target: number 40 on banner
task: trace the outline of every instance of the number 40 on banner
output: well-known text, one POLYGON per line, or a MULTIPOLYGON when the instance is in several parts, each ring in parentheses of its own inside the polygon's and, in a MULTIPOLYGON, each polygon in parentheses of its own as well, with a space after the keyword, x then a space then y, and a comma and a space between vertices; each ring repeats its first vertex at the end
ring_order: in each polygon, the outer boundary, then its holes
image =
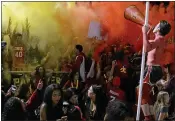
POLYGON ((21 57, 19 58, 23 57, 23 53, 20 51, 19 51, 15 53, 15 57, 18 57, 16 58, 21 57))

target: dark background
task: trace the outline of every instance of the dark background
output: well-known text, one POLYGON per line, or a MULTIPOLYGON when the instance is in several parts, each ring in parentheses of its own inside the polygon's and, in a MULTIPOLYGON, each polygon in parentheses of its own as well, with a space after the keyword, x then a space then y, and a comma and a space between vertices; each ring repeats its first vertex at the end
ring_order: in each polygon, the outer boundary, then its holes
POLYGON ((169 1, 151 1, 150 4, 155 5, 159 5, 163 3, 165 8, 166 7, 169 5, 169 1))

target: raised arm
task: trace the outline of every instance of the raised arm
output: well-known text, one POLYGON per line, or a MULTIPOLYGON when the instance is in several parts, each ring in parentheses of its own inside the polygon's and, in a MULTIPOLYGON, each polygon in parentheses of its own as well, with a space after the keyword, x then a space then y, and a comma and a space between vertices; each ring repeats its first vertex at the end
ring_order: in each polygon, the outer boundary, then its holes
POLYGON ((41 105, 40 112, 40 121, 47 121, 46 112, 46 105, 44 103, 41 105))
POLYGON ((159 40, 158 39, 150 40, 149 41, 149 36, 151 29, 148 31, 148 27, 144 26, 142 27, 143 39, 143 44, 145 48, 145 51, 148 52, 158 47, 159 43, 159 40))
POLYGON ((112 67, 110 73, 109 81, 111 81, 113 79, 113 75, 115 67, 117 64, 118 63, 114 60, 113 62, 112 60, 112 67))

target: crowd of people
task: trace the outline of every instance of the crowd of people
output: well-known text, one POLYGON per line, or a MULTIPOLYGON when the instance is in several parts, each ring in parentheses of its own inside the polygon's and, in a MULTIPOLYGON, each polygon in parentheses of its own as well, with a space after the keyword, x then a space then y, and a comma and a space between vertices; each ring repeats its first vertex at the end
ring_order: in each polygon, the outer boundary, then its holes
MULTIPOLYGON (((122 46, 118 43, 113 46, 108 47, 109 52, 105 50, 100 53, 100 61, 96 61, 93 57, 89 57, 84 54, 82 45, 75 45, 76 55, 75 62, 71 64, 68 63, 64 64, 62 69, 70 73, 66 79, 62 80, 59 84, 55 82, 48 82, 44 66, 36 66, 35 73, 31 75, 31 83, 23 84, 16 88, 13 84, 7 92, 1 89, 1 99, 2 121, 16 120, 21 121, 31 120, 50 121, 50 120, 57 121, 63 121, 80 120, 84 121, 99 120, 109 121, 118 120, 135 120, 136 114, 139 85, 141 62, 141 52, 134 52, 133 47, 129 44, 122 46)), ((155 37, 154 41, 149 41, 148 38, 149 33, 148 28, 144 26, 142 29, 143 35, 143 44, 145 45, 147 54, 147 60, 144 78, 143 90, 141 104, 141 110, 142 108, 140 119, 151 120, 175 120, 175 63, 170 63, 167 65, 162 65, 159 60, 161 55, 164 44, 164 36, 170 32, 171 27, 167 21, 160 21, 153 31, 155 33, 155 37)))

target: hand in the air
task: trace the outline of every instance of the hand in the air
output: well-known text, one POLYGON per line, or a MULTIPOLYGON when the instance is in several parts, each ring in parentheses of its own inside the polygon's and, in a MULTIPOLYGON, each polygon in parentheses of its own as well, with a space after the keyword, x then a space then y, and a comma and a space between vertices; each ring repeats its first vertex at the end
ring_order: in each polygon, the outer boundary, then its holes
POLYGON ((8 96, 12 95, 12 88, 11 88, 7 91, 6 96, 8 96))
POLYGON ((118 64, 117 63, 116 60, 112 61, 112 67, 114 67, 118 64))
POLYGON ((37 89, 40 90, 43 88, 43 82, 40 78, 38 85, 37 84, 37 89))

